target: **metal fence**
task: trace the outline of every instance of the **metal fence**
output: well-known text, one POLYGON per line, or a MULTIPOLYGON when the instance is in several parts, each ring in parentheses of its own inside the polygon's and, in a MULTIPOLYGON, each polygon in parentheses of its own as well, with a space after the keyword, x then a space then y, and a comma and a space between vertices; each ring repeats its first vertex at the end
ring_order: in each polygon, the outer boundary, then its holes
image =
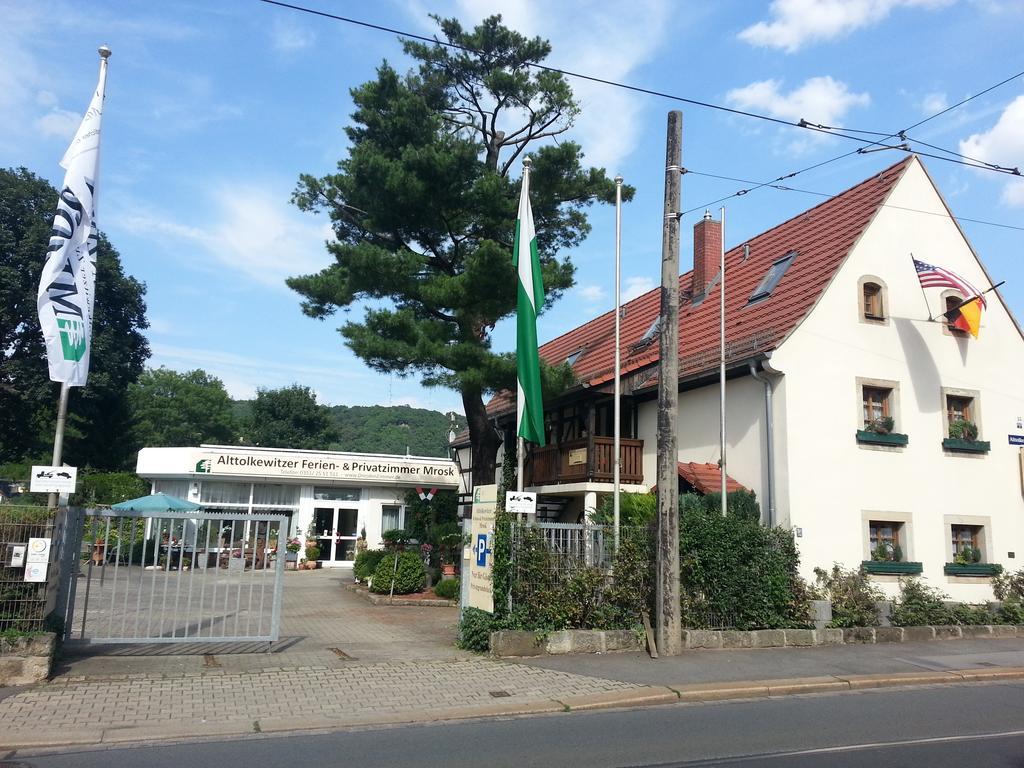
POLYGON ((613 530, 611 526, 555 523, 522 524, 517 522, 511 524, 508 534, 509 581, 507 594, 503 596, 509 612, 517 611, 541 621, 555 618, 551 611, 558 611, 562 620, 582 624, 599 613, 613 611, 617 617, 632 616, 638 622, 643 611, 647 610, 653 582, 653 537, 651 529, 645 526, 624 526, 620 528, 620 549, 615 551, 613 530))
POLYGON ((0 631, 9 630, 31 632, 45 630, 49 604, 55 601, 55 591, 49 581, 37 583, 25 581, 25 559, 30 538, 53 538, 57 520, 56 512, 47 508, 11 505, 0 505, 0 556, 4 557, 0 570, 0 631))
POLYGON ((65 626, 66 638, 97 643, 146 643, 276 641, 279 636, 288 517, 284 515, 235 513, 132 513, 109 510, 86 510, 80 518, 78 546, 69 549, 66 567, 80 576, 71 580, 65 626))

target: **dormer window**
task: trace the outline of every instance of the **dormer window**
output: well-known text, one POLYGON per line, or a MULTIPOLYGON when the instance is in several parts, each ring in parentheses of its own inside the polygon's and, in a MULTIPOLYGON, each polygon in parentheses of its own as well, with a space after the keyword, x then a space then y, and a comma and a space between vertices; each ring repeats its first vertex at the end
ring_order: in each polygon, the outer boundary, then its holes
POLYGON ((748 299, 748 304, 763 300, 769 297, 797 255, 796 251, 791 251, 783 257, 777 260, 773 263, 764 277, 748 299))

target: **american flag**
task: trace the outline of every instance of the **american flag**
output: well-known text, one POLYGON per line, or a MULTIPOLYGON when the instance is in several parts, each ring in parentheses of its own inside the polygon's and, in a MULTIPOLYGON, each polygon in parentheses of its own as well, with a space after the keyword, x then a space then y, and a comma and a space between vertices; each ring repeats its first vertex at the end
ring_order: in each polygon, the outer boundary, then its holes
POLYGON ((936 287, 946 287, 954 289, 963 295, 964 299, 979 297, 983 307, 988 307, 985 299, 972 284, 952 271, 928 263, 913 259, 918 278, 923 288, 936 287))

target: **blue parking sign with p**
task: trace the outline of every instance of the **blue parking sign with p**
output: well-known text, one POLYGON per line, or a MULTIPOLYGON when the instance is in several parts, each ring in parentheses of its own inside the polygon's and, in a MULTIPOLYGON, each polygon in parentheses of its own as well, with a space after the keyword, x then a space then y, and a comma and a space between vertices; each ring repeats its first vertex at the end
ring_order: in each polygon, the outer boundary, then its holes
POLYGON ((491 550, 488 546, 488 534, 478 534, 475 548, 476 556, 476 565, 479 567, 486 567, 487 563, 487 555, 491 553, 491 550))

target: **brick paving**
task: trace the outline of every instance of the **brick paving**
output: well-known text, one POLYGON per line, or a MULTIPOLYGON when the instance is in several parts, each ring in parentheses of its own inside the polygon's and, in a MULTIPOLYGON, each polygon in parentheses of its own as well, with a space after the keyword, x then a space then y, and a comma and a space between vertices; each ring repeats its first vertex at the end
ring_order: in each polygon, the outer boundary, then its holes
POLYGON ((636 684, 482 658, 454 648, 458 609, 443 607, 373 606, 343 586, 348 570, 287 573, 282 639, 269 653, 230 653, 246 646, 162 646, 73 649, 50 683, 0 698, 0 744, 45 744, 75 733, 132 734, 132 738, 156 739, 217 727, 242 734, 287 721, 295 728, 351 723, 372 718, 402 717, 439 710, 485 708, 498 703, 512 705, 635 689, 636 684))

